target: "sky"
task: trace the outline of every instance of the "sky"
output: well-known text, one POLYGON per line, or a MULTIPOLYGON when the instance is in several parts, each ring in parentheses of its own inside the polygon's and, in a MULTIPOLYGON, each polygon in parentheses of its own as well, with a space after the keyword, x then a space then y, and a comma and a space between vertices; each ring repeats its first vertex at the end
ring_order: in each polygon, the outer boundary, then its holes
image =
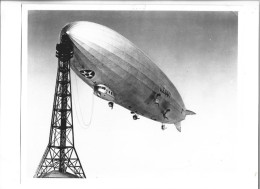
POLYGON ((74 122, 75 146, 87 178, 92 182, 110 186, 116 183, 115 187, 122 188, 122 182, 129 183, 123 187, 136 188, 170 187, 185 188, 208 188, 214 181, 216 188, 223 187, 224 183, 232 185, 235 180, 228 179, 237 169, 236 159, 234 150, 236 146, 237 115, 235 110, 237 106, 237 75, 238 37, 238 18, 235 12, 210 12, 154 11, 37 11, 28 12, 28 47, 27 86, 27 124, 22 126, 24 137, 22 135, 24 169, 22 171, 24 180, 33 176, 48 143, 57 68, 57 59, 55 55, 55 47, 59 40, 59 32, 66 23, 83 20, 97 23, 108 27, 119 33, 128 39, 148 55, 169 78, 182 96, 186 108, 197 113, 193 116, 188 116, 182 123, 182 132, 180 133, 176 130, 174 125, 168 125, 165 131, 160 130, 161 124, 143 117, 136 121, 132 120, 132 116, 129 111, 117 105, 112 110, 108 107, 107 102, 97 97, 93 97, 91 89, 72 73, 72 88, 74 104, 74 122), (89 127, 83 124, 91 121, 89 127), (216 177, 221 181, 216 183, 216 177), (139 186, 134 184, 139 182, 139 186))

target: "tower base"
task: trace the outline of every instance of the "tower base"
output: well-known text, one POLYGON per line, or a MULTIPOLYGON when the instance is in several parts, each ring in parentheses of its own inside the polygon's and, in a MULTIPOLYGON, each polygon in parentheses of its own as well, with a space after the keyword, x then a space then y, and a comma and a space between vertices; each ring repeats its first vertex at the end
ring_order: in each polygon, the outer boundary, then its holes
POLYGON ((75 175, 67 172, 63 173, 62 173, 58 171, 54 171, 47 173, 41 176, 40 178, 80 178, 75 175))

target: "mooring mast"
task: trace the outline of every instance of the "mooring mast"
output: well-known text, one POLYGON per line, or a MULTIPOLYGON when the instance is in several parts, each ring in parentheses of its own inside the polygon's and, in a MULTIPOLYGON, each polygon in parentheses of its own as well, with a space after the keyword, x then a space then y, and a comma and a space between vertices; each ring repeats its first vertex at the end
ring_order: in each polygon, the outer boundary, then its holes
POLYGON ((56 56, 58 59, 58 65, 56 83, 55 91, 52 114, 49 142, 34 177, 39 178, 55 178, 59 177, 64 178, 86 178, 82 167, 76 151, 74 145, 73 121, 72 106, 71 86, 70 65, 70 60, 73 56, 73 47, 69 38, 66 34, 61 35, 60 40, 60 44, 57 44, 56 49, 56 56))

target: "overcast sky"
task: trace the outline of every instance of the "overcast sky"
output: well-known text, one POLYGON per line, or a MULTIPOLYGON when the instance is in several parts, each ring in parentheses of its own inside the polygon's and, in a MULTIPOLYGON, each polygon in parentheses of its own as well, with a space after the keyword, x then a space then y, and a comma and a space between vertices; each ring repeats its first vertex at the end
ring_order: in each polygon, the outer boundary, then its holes
MULTIPOLYGON (((163 186, 177 186, 188 187, 192 185, 201 188, 207 188, 209 183, 203 183, 206 179, 213 182, 217 176, 224 182, 227 174, 235 170, 236 166, 234 154, 234 148, 236 137, 236 113, 237 57, 238 18, 234 12, 215 12, 145 11, 136 12, 132 11, 29 11, 28 17, 28 105, 28 124, 23 127, 27 137, 23 138, 26 149, 23 153, 30 154, 30 158, 25 160, 28 169, 24 171, 24 177, 32 177, 47 145, 48 141, 57 68, 57 59, 55 55, 55 47, 59 40, 59 32, 66 23, 83 20, 97 23, 108 27, 119 33, 130 40, 146 53, 165 73, 177 88, 187 108, 197 113, 193 116, 188 116, 182 123, 182 132, 180 133, 176 130, 174 125, 168 125, 168 130, 160 131, 161 124, 143 117, 134 122, 129 111, 116 105, 112 111, 108 107, 107 102, 97 97, 92 98, 92 92, 90 88, 72 74, 73 94, 75 101, 79 102, 74 104, 75 146, 87 177, 98 181, 122 179, 130 183, 130 179, 144 183, 151 181, 149 185, 154 186, 164 183, 163 186), (91 107, 94 100, 92 122, 88 129, 84 128, 82 122, 90 121, 91 107), (80 110, 84 117, 81 119, 80 110), (188 176, 189 182, 185 182, 188 176)), ((220 187, 224 184, 218 183, 220 187)))

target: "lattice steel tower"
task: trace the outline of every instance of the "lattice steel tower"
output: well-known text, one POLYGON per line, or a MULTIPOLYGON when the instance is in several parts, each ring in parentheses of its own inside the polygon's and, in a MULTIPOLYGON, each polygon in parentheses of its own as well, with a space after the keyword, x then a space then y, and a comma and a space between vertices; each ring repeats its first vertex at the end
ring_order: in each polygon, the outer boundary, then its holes
POLYGON ((74 145, 73 121, 72 106, 71 86, 70 65, 70 60, 73 56, 73 47, 68 36, 64 33, 60 38, 60 44, 57 44, 56 49, 56 56, 58 59, 58 64, 56 84, 52 114, 49 142, 34 177, 41 178, 59 177, 78 178, 85 178, 85 174, 82 167, 76 151, 74 145))

